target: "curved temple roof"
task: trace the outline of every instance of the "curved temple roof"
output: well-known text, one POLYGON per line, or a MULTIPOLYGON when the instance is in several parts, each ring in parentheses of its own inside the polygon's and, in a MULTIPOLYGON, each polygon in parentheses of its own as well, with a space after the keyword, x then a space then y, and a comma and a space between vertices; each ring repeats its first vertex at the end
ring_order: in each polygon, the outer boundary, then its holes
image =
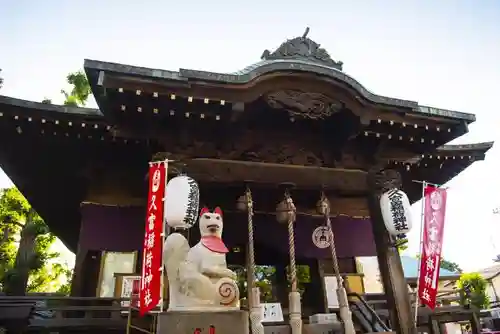
POLYGON ((407 112, 425 116, 434 116, 458 119, 470 123, 476 120, 475 115, 451 110, 420 105, 415 101, 401 99, 378 95, 370 91, 356 80, 342 71, 343 62, 333 60, 327 51, 314 41, 307 37, 310 28, 307 28, 303 36, 290 39, 284 42, 274 51, 264 50, 260 61, 247 67, 242 70, 230 73, 219 73, 182 68, 177 71, 147 68, 86 59, 83 65, 89 77, 97 79, 99 71, 110 72, 126 75, 145 77, 188 83, 198 83, 205 84, 209 82, 221 84, 243 84, 251 82, 257 78, 270 73, 283 71, 306 72, 329 78, 343 83, 350 87, 359 94, 356 98, 360 100, 364 99, 373 103, 409 109, 407 112))

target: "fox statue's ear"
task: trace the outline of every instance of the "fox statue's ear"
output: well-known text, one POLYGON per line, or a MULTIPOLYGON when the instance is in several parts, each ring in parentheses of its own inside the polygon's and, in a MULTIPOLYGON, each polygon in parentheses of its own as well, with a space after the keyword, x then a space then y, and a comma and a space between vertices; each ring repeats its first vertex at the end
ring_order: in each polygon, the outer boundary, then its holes
POLYGON ((222 209, 221 211, 220 207, 216 207, 214 211, 214 213, 219 214, 222 218, 222 209))
POLYGON ((204 214, 209 212, 209 209, 207 207, 203 207, 200 211, 200 216, 202 216, 204 214))

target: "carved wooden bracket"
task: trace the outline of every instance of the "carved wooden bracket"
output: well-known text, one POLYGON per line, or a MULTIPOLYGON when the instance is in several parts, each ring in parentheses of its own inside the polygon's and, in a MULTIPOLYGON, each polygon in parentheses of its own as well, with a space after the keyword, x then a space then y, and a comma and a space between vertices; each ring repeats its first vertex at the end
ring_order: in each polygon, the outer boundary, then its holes
POLYGON ((400 189, 402 186, 402 179, 400 174, 398 171, 390 169, 380 169, 379 166, 369 170, 368 175, 368 181, 370 189, 378 195, 395 188, 400 189))

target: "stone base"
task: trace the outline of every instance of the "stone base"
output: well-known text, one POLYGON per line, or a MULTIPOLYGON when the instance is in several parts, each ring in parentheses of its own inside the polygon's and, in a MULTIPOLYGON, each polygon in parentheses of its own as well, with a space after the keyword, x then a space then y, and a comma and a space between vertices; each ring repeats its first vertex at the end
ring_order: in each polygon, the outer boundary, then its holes
POLYGON ((249 328, 248 312, 239 310, 235 311, 211 312, 177 311, 169 311, 158 315, 157 334, 194 334, 198 328, 201 334, 208 334, 211 326, 215 328, 214 334, 249 334, 249 328))

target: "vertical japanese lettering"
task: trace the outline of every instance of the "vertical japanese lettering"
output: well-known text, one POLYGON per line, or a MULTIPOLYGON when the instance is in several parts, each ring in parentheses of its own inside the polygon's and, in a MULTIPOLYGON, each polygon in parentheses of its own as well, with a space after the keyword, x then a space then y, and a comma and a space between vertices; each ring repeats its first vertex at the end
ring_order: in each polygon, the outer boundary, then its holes
POLYGON ((403 195, 398 189, 394 189, 389 192, 388 196, 390 201, 390 208, 392 216, 394 227, 396 231, 404 233, 408 230, 407 220, 405 210, 402 199, 403 195))
POLYGON ((161 236, 163 232, 163 209, 164 211, 163 201, 165 193, 166 167, 164 163, 150 165, 149 173, 149 180, 148 199, 146 209, 146 219, 143 249, 141 281, 138 302, 141 315, 150 311, 157 306, 160 300, 162 255, 162 247, 161 236))
POLYGON ((424 191, 424 230, 422 242, 423 246, 420 261, 420 266, 419 289, 418 294, 421 301, 433 310, 436 306, 437 284, 439 277, 440 264, 444 225, 446 198, 446 190, 432 187, 426 187, 424 191))
POLYGON ((186 210, 186 214, 183 221, 185 225, 189 226, 193 225, 197 218, 198 213, 199 201, 199 191, 198 184, 193 179, 189 178, 188 183, 190 187, 188 195, 188 201, 186 210))

